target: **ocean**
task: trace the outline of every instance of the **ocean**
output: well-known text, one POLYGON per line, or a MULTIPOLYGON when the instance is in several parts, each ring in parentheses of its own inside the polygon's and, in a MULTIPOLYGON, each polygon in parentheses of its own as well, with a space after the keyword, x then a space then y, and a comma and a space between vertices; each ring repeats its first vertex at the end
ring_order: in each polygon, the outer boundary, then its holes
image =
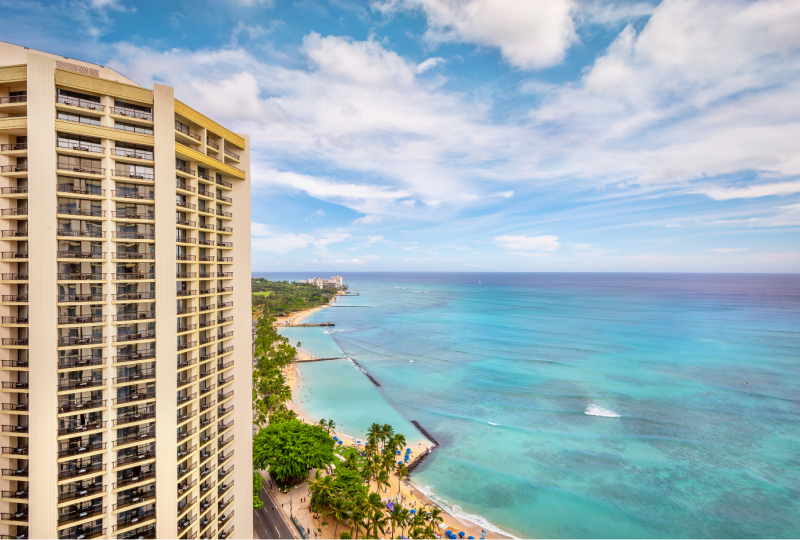
MULTIPOLYGON (((288 329, 287 335, 317 357, 348 352, 382 385, 378 389, 348 359, 305 364, 300 367, 306 390, 301 407, 313 417, 333 418, 345 432, 357 435, 373 421, 389 423, 415 442, 423 440, 408 421, 416 420, 442 443, 413 475, 411 480, 441 504, 486 526, 519 537, 687 538, 800 537, 800 275, 460 273, 355 273, 343 275, 354 296, 339 299, 335 305, 314 315, 307 322, 335 322, 329 333, 321 328, 288 329)), ((308 279, 310 274, 253 273, 269 279, 308 279)))

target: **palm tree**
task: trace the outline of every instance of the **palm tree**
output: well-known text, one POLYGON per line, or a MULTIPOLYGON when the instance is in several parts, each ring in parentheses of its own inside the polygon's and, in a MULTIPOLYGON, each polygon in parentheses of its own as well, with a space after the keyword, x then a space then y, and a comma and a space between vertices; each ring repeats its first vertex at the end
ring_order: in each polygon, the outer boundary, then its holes
POLYGON ((408 474, 407 467, 403 463, 398 464, 393 474, 398 477, 398 497, 400 494, 400 486, 402 481, 408 474))
POLYGON ((331 420, 328 420, 327 425, 329 434, 333 431, 336 425, 335 421, 333 419, 329 419, 331 420))
POLYGON ((366 434, 371 446, 379 439, 382 426, 377 423, 372 423, 368 429, 366 434))
POLYGON ((392 509, 389 515, 389 519, 391 524, 392 532, 392 537, 395 538, 396 534, 397 527, 402 526, 402 518, 401 514, 403 507, 399 504, 395 504, 392 509))
POLYGON ((410 534, 414 536, 415 538, 420 536, 425 525, 424 519, 419 511, 415 514, 414 514, 410 524, 411 527, 410 534))
POLYGON ((350 514, 351 520, 353 525, 353 529, 355 533, 356 540, 360 531, 363 526, 366 531, 364 521, 367 516, 365 508, 365 499, 359 498, 353 503, 353 507, 350 514))
POLYGON ((401 531, 405 537, 405 529, 409 524, 411 514, 407 508, 402 508, 399 515, 398 522, 399 526, 401 526, 401 531))
POLYGON ((321 471, 317 469, 314 480, 311 483, 309 489, 312 493, 312 502, 315 494, 317 496, 316 507, 321 508, 329 504, 334 491, 333 480, 334 480, 332 476, 321 476, 321 471))
POLYGON ((388 472, 386 470, 380 469, 377 475, 376 482, 377 483, 376 487, 378 492, 380 492, 382 485, 387 487, 390 485, 388 472))
POLYGON ((384 424, 382 427, 382 441, 386 441, 390 439, 394 436, 394 430, 392 426, 388 424, 384 424))
POLYGON ((345 498, 335 497, 328 504, 329 510, 326 515, 333 515, 337 522, 335 527, 334 538, 336 538, 336 533, 339 523, 348 518, 349 516, 349 504, 345 498))
POLYGON ((373 529, 373 538, 378 538, 378 530, 380 530, 381 534, 385 534, 385 529, 388 521, 384 514, 383 514, 382 510, 374 510, 373 513, 372 525, 373 529))
POLYGON ((430 526, 434 534, 442 529, 440 527, 442 520, 441 516, 442 512, 441 508, 437 507, 433 507, 433 508, 427 517, 430 526))

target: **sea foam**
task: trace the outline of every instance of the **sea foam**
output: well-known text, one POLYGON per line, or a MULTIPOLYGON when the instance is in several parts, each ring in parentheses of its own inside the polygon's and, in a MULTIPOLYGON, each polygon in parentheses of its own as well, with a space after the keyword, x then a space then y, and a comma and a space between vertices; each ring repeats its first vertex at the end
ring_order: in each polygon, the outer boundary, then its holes
POLYGON ((608 417, 619 417, 622 416, 610 410, 606 409, 594 404, 587 405, 586 411, 584 411, 586 415, 608 417))
MULTIPOLYGON (((444 500, 433 493, 431 486, 420 487, 419 485, 413 484, 412 485, 446 512, 456 518, 463 519, 481 527, 482 529, 508 536, 513 539, 517 539, 517 537, 501 529, 490 522, 480 515, 472 514, 463 511, 459 505, 451 505, 444 500)), ((448 524, 450 529, 455 529, 452 524, 448 524)))

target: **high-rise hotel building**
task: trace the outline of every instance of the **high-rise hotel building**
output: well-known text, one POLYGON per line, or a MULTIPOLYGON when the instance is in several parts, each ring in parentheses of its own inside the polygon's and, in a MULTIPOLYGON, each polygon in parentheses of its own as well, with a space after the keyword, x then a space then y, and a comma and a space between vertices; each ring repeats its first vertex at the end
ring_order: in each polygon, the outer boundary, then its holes
POLYGON ((2 359, 0 398, 0 538, 252 538, 252 467, 249 137, 231 131, 178 100, 170 86, 142 87, 109 68, 0 42, 0 272, 2 359))

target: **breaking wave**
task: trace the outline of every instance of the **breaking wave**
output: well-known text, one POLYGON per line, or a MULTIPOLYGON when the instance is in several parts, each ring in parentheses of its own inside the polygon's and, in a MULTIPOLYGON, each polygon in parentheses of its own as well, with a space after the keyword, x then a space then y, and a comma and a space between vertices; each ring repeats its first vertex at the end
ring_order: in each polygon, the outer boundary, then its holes
POLYGON ((606 409, 594 404, 590 404, 584 411, 586 415, 608 417, 619 417, 622 416, 610 410, 606 409))

